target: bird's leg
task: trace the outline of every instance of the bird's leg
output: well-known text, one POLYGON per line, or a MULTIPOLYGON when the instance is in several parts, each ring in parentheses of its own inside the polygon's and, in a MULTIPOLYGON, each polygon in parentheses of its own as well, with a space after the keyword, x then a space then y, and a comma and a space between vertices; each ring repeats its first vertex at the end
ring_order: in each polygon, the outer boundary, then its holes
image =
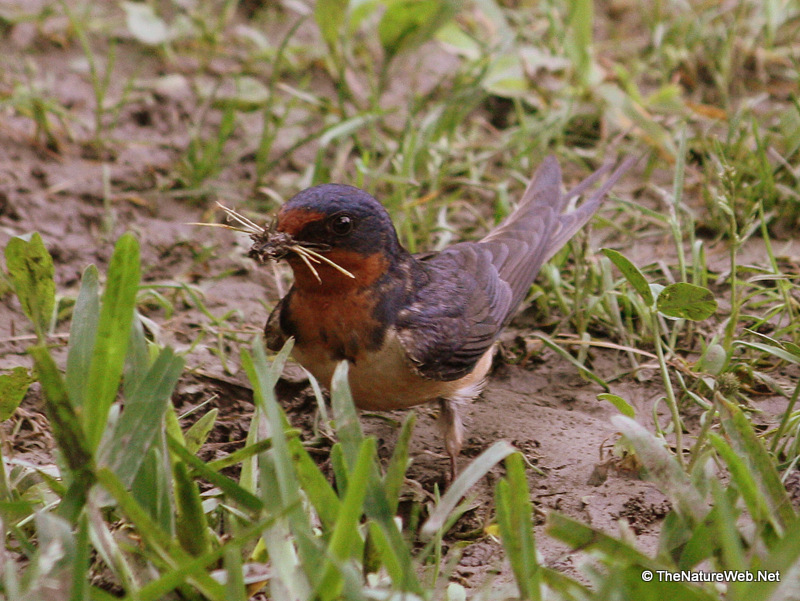
POLYGON ((457 459, 459 455, 463 444, 464 430, 457 402, 449 399, 439 399, 440 409, 440 414, 438 423, 445 441, 445 446, 450 459, 450 483, 455 479, 457 472, 457 459))

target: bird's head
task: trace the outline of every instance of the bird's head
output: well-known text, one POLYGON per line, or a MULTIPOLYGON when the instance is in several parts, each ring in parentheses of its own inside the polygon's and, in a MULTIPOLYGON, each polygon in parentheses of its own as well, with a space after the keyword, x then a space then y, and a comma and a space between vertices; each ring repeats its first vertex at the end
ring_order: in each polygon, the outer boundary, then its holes
POLYGON ((368 285, 385 273, 402 250, 394 227, 388 213, 382 205, 369 194, 355 187, 336 184, 323 184, 304 190, 285 203, 278 212, 271 227, 253 236, 254 242, 249 255, 261 261, 286 259, 294 270, 296 285, 332 289, 344 286, 361 286, 368 285))

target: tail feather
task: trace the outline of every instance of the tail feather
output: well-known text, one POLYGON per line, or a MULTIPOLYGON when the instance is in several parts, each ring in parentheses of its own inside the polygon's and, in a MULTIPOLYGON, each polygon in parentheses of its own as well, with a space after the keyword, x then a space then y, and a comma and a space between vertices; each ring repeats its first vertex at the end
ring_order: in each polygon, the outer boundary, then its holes
POLYGON ((612 168, 613 164, 608 162, 566 194, 561 193, 561 170, 555 157, 548 156, 536 171, 517 208, 503 223, 480 241, 481 245, 492 253, 492 263, 496 268, 501 279, 511 286, 511 312, 521 302, 542 265, 563 247, 567 242, 596 212, 605 196, 611 188, 637 159, 631 158, 624 160, 595 192, 575 210, 565 213, 569 201, 581 195, 599 180, 612 168))
MULTIPOLYGON (((596 190, 582 205, 572 212, 561 214, 558 219, 558 229, 551 235, 545 261, 549 260, 557 252, 572 238, 577 231, 587 223, 598 209, 606 195, 622 176, 636 161, 637 157, 628 157, 614 170, 601 187, 596 190)), ((608 163, 587 178, 566 195, 565 199, 570 200, 582 194, 587 188, 593 184, 606 172, 611 168, 612 163, 608 163)))

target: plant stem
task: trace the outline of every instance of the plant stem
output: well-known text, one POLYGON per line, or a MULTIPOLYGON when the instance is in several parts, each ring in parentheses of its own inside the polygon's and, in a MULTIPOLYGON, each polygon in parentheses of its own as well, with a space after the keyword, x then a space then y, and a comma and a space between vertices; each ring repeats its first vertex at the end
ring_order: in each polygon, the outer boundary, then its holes
POLYGON ((792 412, 800 394, 800 381, 798 381, 797 385, 796 385, 792 396, 788 404, 778 428, 773 436, 773 438, 770 450, 774 453, 776 452, 778 444, 786 428, 792 412))
POLYGON ((655 311, 651 311, 654 340, 660 370, 666 393, 672 419, 674 425, 676 453, 680 466, 684 466, 683 451, 682 425, 675 395, 669 375, 662 345, 663 343, 660 331, 660 325, 658 321, 658 315, 655 311))

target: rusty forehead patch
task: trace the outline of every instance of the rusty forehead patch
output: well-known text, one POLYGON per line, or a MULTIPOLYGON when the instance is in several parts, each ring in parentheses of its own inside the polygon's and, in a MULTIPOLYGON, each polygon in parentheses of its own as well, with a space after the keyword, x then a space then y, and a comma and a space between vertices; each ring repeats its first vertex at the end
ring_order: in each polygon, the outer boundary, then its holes
POLYGON ((289 209, 282 208, 278 213, 277 218, 277 225, 276 229, 281 232, 285 232, 291 236, 297 236, 307 224, 324 219, 328 215, 313 210, 300 207, 289 209))

